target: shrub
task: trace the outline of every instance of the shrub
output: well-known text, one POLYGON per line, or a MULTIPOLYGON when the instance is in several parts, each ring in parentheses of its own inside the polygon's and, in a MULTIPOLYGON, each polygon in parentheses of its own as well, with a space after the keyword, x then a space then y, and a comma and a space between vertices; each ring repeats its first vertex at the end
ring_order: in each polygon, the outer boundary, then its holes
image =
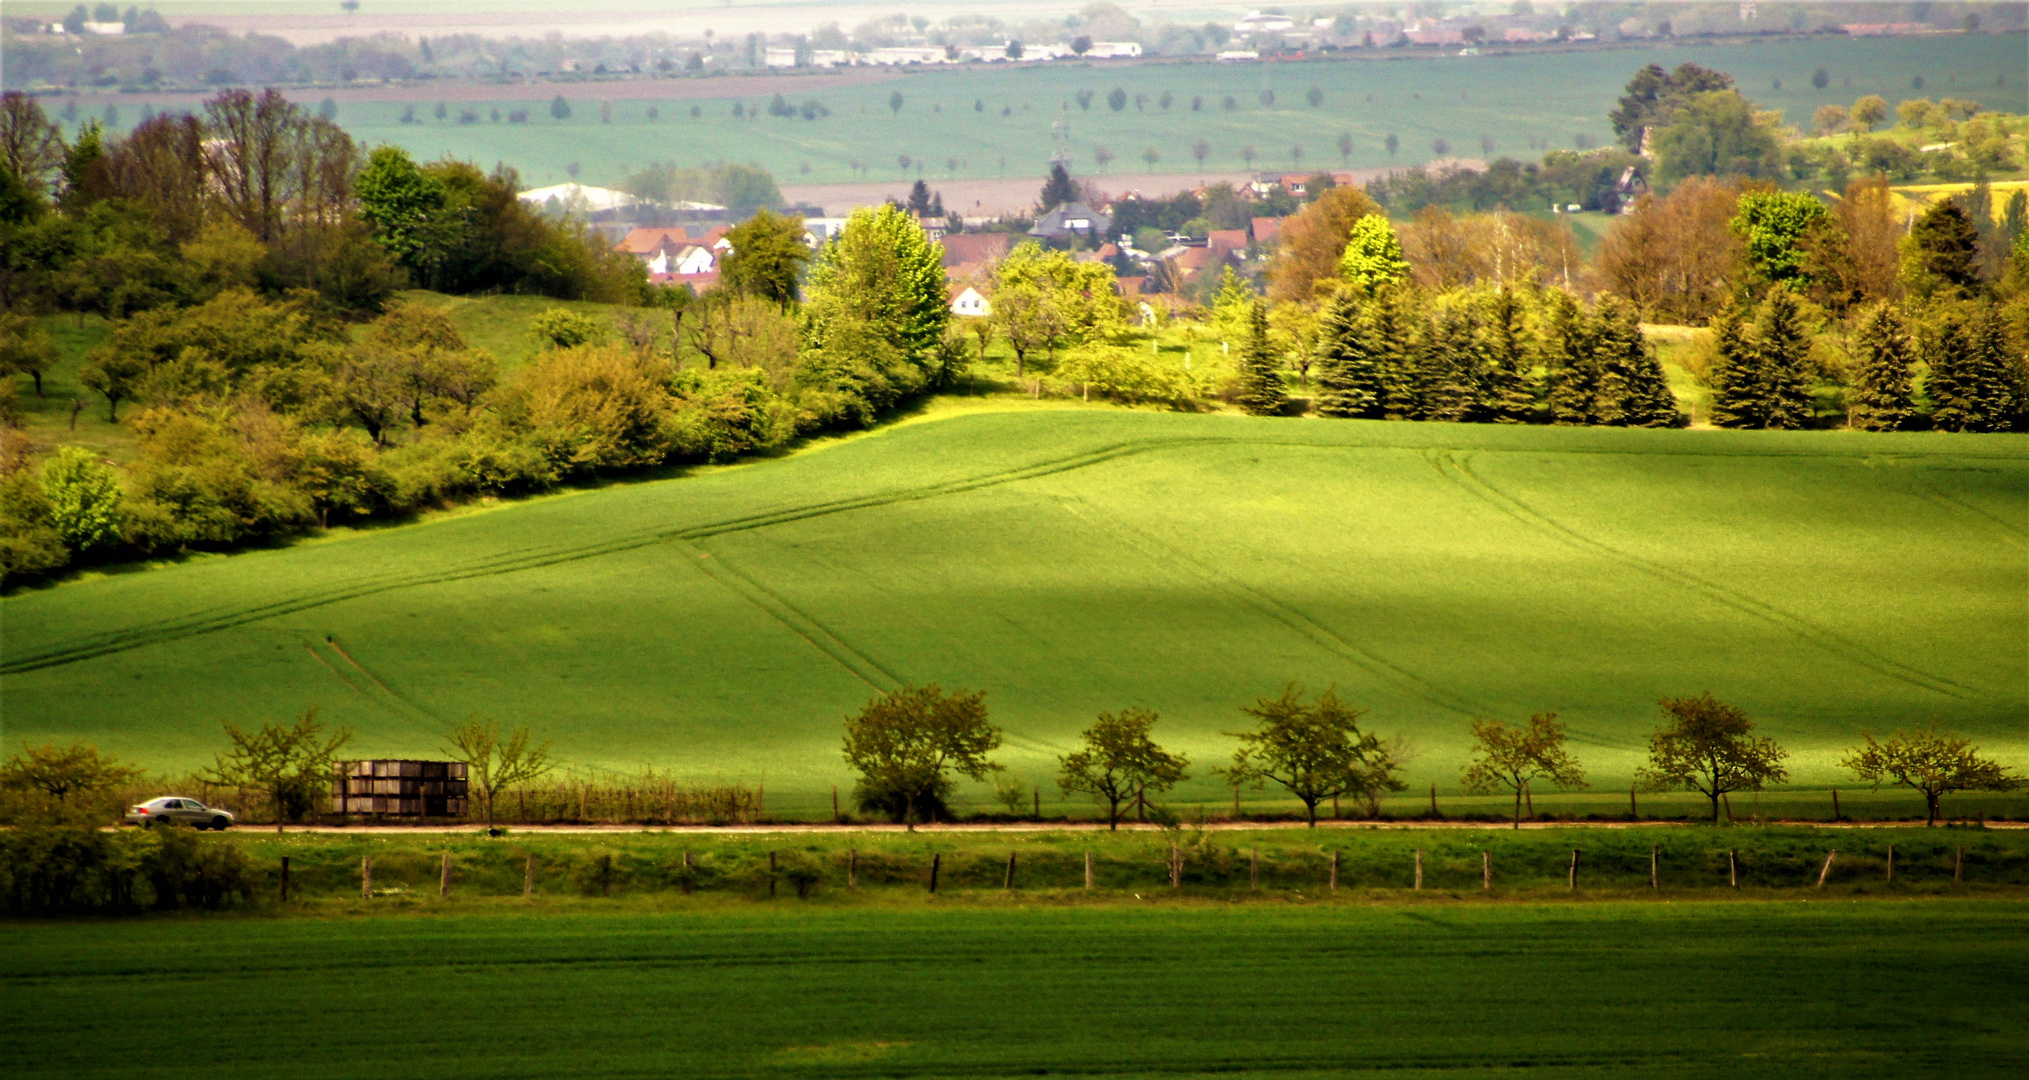
POLYGON ((132 907, 136 866, 125 838, 112 836, 90 827, 38 827, 15 830, 0 836, 0 901, 11 915, 42 915, 117 910, 132 907))
POLYGON ((251 901, 253 883, 244 857, 236 844, 201 840, 194 829, 158 828, 148 832, 153 845, 140 856, 139 865, 154 891, 154 907, 165 910, 185 906, 216 910, 235 901, 251 901))
POLYGON ((1156 403, 1179 409, 1189 407, 1200 394, 1200 389, 1187 372, 1162 364, 1158 359, 1139 349, 1104 345, 1082 347, 1066 354, 1057 374, 1068 381, 1084 385, 1103 396, 1129 404, 1156 403))
POLYGON ((539 313, 530 321, 529 332, 545 348, 568 348, 597 342, 605 338, 605 328, 597 319, 563 308, 552 307, 539 313))

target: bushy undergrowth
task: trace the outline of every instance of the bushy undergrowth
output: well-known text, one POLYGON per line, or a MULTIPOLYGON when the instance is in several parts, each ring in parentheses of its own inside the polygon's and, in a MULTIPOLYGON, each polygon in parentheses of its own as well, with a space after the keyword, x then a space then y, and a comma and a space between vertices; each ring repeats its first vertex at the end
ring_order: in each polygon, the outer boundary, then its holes
POLYGON ((161 911, 182 908, 218 909, 251 899, 253 878, 243 849, 228 842, 200 839, 193 830, 171 828, 112 834, 89 828, 45 826, 16 829, 0 835, 0 899, 9 915, 38 915, 135 912, 146 907, 161 911))

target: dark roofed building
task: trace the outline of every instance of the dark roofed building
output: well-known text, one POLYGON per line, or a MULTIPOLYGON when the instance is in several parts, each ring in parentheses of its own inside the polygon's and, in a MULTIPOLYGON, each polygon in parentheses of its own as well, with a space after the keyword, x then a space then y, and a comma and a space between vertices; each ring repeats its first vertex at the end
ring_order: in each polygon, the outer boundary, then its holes
POLYGON ((1103 234, 1111 229, 1111 216, 1080 202, 1070 202, 1055 207, 1038 220, 1029 231, 1029 235, 1050 239, 1103 234))

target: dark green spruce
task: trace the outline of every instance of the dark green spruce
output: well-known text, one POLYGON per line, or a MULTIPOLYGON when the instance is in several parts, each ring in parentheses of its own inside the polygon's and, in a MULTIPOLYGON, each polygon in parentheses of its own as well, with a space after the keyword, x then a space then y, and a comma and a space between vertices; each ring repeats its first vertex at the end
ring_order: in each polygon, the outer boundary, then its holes
POLYGON ((1249 331, 1240 364, 1240 382, 1238 404, 1249 413, 1256 415, 1277 415, 1283 410, 1287 397, 1280 364, 1269 341, 1265 306, 1257 299, 1249 307, 1249 331))
POLYGON ((1897 308, 1885 303, 1874 306, 1864 314, 1857 329, 1854 349, 1858 362, 1853 385, 1853 421, 1856 426, 1873 431, 1901 431, 1912 413, 1912 365, 1914 354, 1908 328, 1897 308))

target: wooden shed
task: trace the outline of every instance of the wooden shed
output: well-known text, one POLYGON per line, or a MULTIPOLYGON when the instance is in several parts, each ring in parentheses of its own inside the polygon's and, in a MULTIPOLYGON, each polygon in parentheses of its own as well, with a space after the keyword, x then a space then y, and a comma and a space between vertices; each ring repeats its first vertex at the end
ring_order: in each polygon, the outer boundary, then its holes
POLYGON ((467 810, 467 764, 463 762, 384 759, 354 761, 342 765, 334 779, 330 806, 334 813, 447 817, 463 816, 467 810))

